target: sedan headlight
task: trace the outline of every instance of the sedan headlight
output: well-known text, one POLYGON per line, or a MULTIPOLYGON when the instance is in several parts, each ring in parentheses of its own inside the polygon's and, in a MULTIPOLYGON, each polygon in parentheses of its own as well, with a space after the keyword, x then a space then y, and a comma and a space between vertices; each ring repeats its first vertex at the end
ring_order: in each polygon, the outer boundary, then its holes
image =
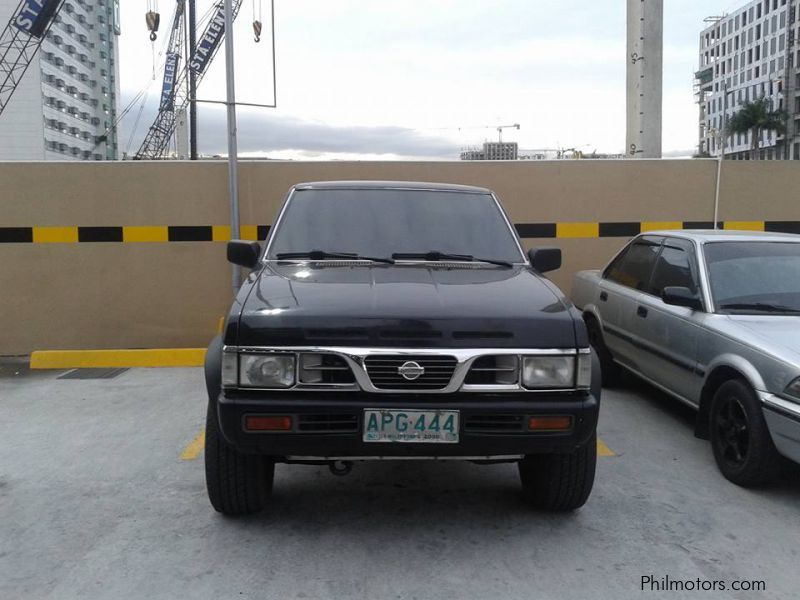
POLYGON ((784 391, 784 395, 786 395, 796 400, 800 401, 800 377, 789 384, 784 391))
POLYGON ((241 353, 239 357, 239 384, 243 387, 272 388, 287 388, 293 386, 295 382, 295 354, 251 354, 241 353))
POLYGON ((570 389, 574 388, 589 389, 591 382, 591 355, 587 353, 582 353, 577 356, 529 356, 523 357, 523 365, 522 380, 525 387, 531 389, 570 389))

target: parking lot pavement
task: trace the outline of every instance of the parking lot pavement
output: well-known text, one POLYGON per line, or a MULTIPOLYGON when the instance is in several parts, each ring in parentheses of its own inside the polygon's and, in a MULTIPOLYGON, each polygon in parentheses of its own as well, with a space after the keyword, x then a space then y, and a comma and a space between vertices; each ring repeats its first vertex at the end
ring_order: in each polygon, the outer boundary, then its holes
POLYGON ((240 519, 221 518, 209 506, 204 486, 201 431, 205 412, 204 388, 200 369, 131 369, 111 379, 56 379, 61 372, 20 372, 4 367, 0 377, 0 598, 115 598, 585 598, 696 597, 698 592, 661 594, 641 591, 641 577, 719 581, 764 580, 765 593, 701 593, 707 598, 796 598, 800 529, 800 479, 795 471, 769 489, 753 491, 729 485, 716 470, 708 444, 692 436, 691 413, 640 383, 605 393, 599 434, 615 455, 600 457, 596 487, 587 507, 569 516, 530 511, 522 503, 514 465, 482 466, 457 463, 370 463, 357 465, 349 477, 334 477, 323 467, 278 465, 273 509, 262 515, 240 519))

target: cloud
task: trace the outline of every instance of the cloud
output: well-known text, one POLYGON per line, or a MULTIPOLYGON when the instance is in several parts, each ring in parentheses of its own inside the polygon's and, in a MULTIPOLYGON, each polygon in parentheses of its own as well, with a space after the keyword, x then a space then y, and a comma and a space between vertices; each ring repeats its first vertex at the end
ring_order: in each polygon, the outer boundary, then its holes
MULTIPOLYGON (((458 144, 441 136, 426 134, 411 128, 390 125, 378 126, 347 126, 304 120, 294 116, 265 114, 241 110, 237 118, 239 153, 263 156, 302 158, 369 156, 391 159, 402 157, 435 159, 440 158, 458 158, 458 144)), ((226 113, 218 108, 200 108, 199 120, 200 124, 199 145, 200 152, 206 155, 227 154, 227 136, 226 113)), ((130 153, 135 153, 155 115, 153 111, 145 112, 134 136, 135 143, 131 145, 130 153)), ((121 131, 121 139, 128 141, 132 123, 127 119, 121 131)))

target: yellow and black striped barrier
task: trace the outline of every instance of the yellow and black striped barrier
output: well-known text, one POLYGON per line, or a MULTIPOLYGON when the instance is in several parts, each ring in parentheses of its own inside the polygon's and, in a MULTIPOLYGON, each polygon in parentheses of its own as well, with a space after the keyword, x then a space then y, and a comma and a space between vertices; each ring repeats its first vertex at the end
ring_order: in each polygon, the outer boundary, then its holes
MULTIPOLYGON (((64 226, 0 227, 0 243, 32 243, 36 244, 55 243, 98 243, 195 242, 224 242, 231 239, 231 227, 226 225, 204 225, 192 226, 180 225, 173 226, 64 226)), ((527 239, 628 238, 648 231, 678 229, 713 229, 713 222, 691 221, 657 222, 651 221, 631 222, 577 222, 519 223, 515 225, 520 237, 527 239)), ((719 223, 721 228, 731 230, 763 231, 800 234, 800 221, 727 221, 719 223)), ((270 225, 242 225, 241 230, 241 239, 260 241, 266 239, 270 225)))

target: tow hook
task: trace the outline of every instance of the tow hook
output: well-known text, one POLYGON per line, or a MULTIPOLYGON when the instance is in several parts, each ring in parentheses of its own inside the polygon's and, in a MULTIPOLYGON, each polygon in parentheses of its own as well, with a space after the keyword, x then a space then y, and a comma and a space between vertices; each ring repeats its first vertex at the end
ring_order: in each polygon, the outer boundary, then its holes
POLYGON ((331 473, 337 476, 346 476, 352 471, 353 465, 353 461, 333 461, 329 463, 329 468, 331 473))

